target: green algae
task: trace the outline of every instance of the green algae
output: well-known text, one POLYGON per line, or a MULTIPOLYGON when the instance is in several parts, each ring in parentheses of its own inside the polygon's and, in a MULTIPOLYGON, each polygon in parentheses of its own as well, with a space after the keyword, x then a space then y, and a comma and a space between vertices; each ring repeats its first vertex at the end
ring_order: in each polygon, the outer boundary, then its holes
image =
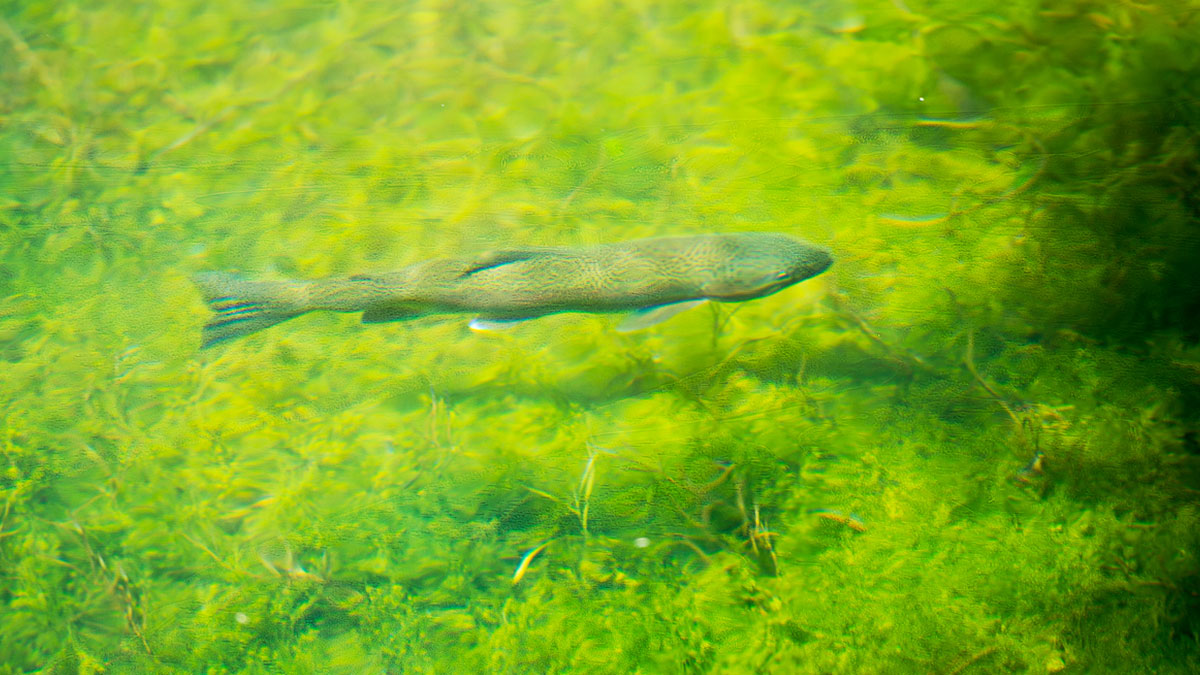
POLYGON ((0 51, 0 672, 1193 672, 1200 638, 1198 410, 1197 155, 1195 5, 1072 2, 1048 12, 1033 3, 742 3, 694 8, 658 3, 220 3, 178 0, 150 5, 3 3, 0 51), (693 230, 789 231, 833 246, 839 260, 823 278, 745 306, 694 310, 646 333, 616 334, 610 318, 548 317, 507 335, 476 335, 448 321, 361 328, 345 316, 314 316, 209 355, 196 353, 205 310, 188 276, 214 267, 303 276, 339 274, 505 244, 581 244, 693 230))

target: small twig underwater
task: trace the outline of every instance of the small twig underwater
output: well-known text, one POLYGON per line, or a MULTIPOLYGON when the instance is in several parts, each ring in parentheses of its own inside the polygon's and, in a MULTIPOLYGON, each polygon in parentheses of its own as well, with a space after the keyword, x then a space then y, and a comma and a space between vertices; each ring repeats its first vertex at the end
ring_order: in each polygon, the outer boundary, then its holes
POLYGON ((993 388, 980 374, 975 365, 973 356, 974 346, 974 331, 968 331, 967 336, 967 345, 964 357, 964 366, 972 376, 978 386, 997 402, 997 403, 1012 420, 1019 430, 1023 429, 1022 421, 1002 395, 993 388))
MULTIPOLYGON (((601 454, 617 456, 615 452, 589 442, 587 446, 588 456, 577 486, 573 488, 570 502, 543 490, 527 485, 523 485, 528 491, 563 506, 579 520, 583 547, 585 553, 590 539, 589 520, 591 498, 594 490, 596 477, 596 459, 601 454)), ((567 535, 563 537, 553 537, 526 553, 514 574, 513 584, 517 583, 526 575, 529 565, 535 557, 551 543, 560 539, 572 537, 575 535, 567 535)))
POLYGON ((558 205, 556 209, 556 217, 560 219, 570 206, 580 192, 593 182, 607 164, 607 156, 602 146, 599 153, 595 166, 580 181, 571 191, 558 205))
MULTIPOLYGON (((724 332, 733 316, 745 305, 743 304, 735 305, 729 312, 725 313, 720 303, 709 302, 713 320, 713 326, 711 342, 711 346, 714 351, 717 349, 720 338, 724 332)), ((735 348, 734 353, 740 350, 742 345, 735 348)))
MULTIPOLYGON (((109 593, 119 593, 119 600, 124 608, 122 614, 129 628, 139 640, 147 655, 153 656, 153 652, 145 635, 147 616, 142 604, 134 595, 135 587, 122 565, 118 562, 114 563, 114 567, 110 567, 101 554, 94 549, 84 527, 72 519, 69 523, 55 522, 54 524, 77 534, 88 559, 92 572, 105 576, 109 593)), ((82 575, 83 571, 73 566, 67 565, 82 575)))
POLYGON ((851 319, 855 325, 865 336, 882 349, 890 357, 896 361, 912 368, 913 366, 927 373, 936 373, 937 369, 930 365, 921 357, 907 350, 898 349, 887 343, 869 323, 866 319, 850 307, 842 293, 835 292, 830 295, 835 300, 835 309, 841 314, 851 319))
POLYGON ((598 454, 598 447, 588 443, 588 459, 581 477, 579 486, 574 494, 575 512, 579 518, 583 536, 586 542, 588 536, 588 517, 590 506, 590 499, 595 483, 596 470, 595 460, 598 454))
POLYGON ((551 539, 539 545, 527 552, 522 559, 513 576, 512 581, 514 586, 522 580, 527 572, 530 564, 536 556, 555 540, 551 539))
POLYGON ((968 657, 953 668, 947 671, 947 675, 957 675, 965 671, 976 663, 994 653, 998 650, 998 646, 992 645, 981 650, 968 657))

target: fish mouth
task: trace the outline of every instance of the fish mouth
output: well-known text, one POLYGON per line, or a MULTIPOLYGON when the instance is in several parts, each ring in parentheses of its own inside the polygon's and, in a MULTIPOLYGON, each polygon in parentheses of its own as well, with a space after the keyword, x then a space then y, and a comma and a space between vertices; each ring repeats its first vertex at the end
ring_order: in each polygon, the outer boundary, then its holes
POLYGON ((808 277, 816 276, 822 273, 831 267, 834 261, 834 258, 831 251, 827 249, 818 249, 818 255, 813 264, 809 269, 808 277))
POLYGON ((803 258, 797 260, 791 271, 789 283, 797 283, 819 275, 831 267, 835 260, 830 249, 813 247, 803 258))

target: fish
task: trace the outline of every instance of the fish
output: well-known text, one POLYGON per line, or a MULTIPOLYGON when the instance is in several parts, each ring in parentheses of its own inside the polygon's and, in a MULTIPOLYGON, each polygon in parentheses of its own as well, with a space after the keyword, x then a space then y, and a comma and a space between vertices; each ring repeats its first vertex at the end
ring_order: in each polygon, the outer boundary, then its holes
POLYGON ((834 261, 830 249, 778 232, 742 232, 658 237, 579 247, 524 247, 499 249, 466 256, 426 260, 389 272, 307 280, 258 280, 223 271, 204 272, 193 278, 212 314, 202 331, 202 344, 205 348, 272 327, 297 316, 316 311, 359 313, 364 324, 400 321, 441 314, 473 314, 472 328, 490 330, 556 313, 631 313, 620 328, 633 331, 664 320, 679 312, 706 301, 741 302, 765 297, 824 272, 834 261))

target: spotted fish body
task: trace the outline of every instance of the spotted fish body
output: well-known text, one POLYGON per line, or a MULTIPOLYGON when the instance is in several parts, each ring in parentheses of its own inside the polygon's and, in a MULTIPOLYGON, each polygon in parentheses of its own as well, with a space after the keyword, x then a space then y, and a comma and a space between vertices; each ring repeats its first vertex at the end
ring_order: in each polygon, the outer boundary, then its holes
POLYGON ((823 272, 833 262, 829 250, 779 233, 732 233, 643 239, 595 246, 502 249, 473 256, 428 260, 389 273, 305 281, 252 281, 224 273, 209 273, 196 280, 215 314, 204 330, 204 346, 245 335, 311 311, 362 312, 364 323, 405 320, 434 314, 469 313, 484 321, 517 321, 562 312, 641 312, 702 300, 737 302, 763 297, 823 272))

